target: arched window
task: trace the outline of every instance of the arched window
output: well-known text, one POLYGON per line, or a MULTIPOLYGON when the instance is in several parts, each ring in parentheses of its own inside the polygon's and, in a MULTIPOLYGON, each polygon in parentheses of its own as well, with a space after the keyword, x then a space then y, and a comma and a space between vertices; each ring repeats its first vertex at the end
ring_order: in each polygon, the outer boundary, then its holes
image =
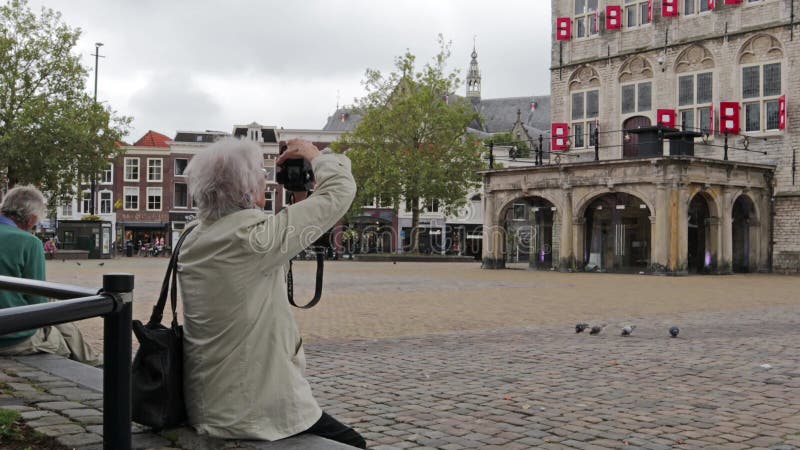
POLYGON ((782 94, 782 69, 783 51, 780 42, 772 36, 764 35, 759 35, 747 41, 740 51, 739 62, 741 69, 741 86, 742 108, 744 117, 742 129, 746 132, 754 132, 775 131, 779 130, 779 99, 782 94))
POLYGON ((600 83, 598 74, 594 69, 588 66, 582 66, 571 75, 569 83, 571 104, 570 113, 570 127, 572 135, 572 147, 578 149, 594 145, 594 131, 597 126, 599 111, 599 89, 600 83))
POLYGON ((634 56, 627 61, 621 68, 619 77, 620 87, 620 97, 621 101, 620 108, 621 116, 630 115, 639 113, 652 111, 652 84, 653 70, 651 65, 644 57, 638 56, 634 56))
POLYGON ((713 97, 713 77, 714 62, 711 53, 702 46, 693 45, 683 51, 676 60, 677 85, 678 123, 683 129, 705 132, 711 128, 713 97))

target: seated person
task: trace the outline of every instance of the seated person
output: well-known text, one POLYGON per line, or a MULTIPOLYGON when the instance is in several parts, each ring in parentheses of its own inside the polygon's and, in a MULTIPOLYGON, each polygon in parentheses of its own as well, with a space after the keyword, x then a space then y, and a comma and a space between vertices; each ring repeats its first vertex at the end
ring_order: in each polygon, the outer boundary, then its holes
MULTIPOLYGON (((46 208, 44 198, 41 192, 33 186, 19 186, 8 191, 0 206, 0 275, 38 280, 45 280, 45 255, 41 240, 31 233, 40 218, 44 216, 46 208)), ((94 366, 102 365, 102 358, 90 347, 86 344, 79 329, 71 322, 57 325, 0 336, 0 356, 16 356, 40 353, 52 353, 94 366)), ((49 301, 46 297, 0 290, 0 308, 4 308, 43 303, 49 301)))
POLYGON ((264 213, 266 180, 263 168, 263 150, 251 141, 224 138, 195 156, 186 169, 190 194, 197 202, 199 223, 187 236, 179 253, 178 276, 183 302, 184 326, 184 391, 189 423, 200 433, 222 438, 276 440, 302 433, 314 434, 365 449, 366 443, 361 435, 321 410, 304 375, 305 359, 301 336, 288 303, 286 277, 288 262, 336 223, 348 209, 357 190, 345 155, 323 154, 309 141, 290 140, 278 163, 288 158, 303 158, 311 163, 317 182, 315 194, 272 215, 264 213))

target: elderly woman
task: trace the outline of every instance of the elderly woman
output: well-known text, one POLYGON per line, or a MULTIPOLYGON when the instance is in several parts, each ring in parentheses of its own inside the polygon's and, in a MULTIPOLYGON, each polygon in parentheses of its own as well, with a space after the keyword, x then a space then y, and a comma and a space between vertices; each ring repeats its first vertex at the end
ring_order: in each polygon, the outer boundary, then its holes
POLYGON ((290 259, 318 238, 344 215, 353 200, 356 188, 350 170, 350 161, 343 155, 323 154, 310 142, 292 139, 277 163, 290 158, 303 158, 311 163, 317 184, 313 195, 273 215, 264 214, 265 175, 262 150, 253 142, 224 138, 194 157, 187 168, 189 190, 198 207, 199 224, 189 233, 180 251, 178 269, 184 312, 184 390, 189 421, 198 433, 224 438, 275 440, 306 432, 363 448, 367 445, 359 434, 322 411, 313 397, 309 383, 304 377, 305 359, 300 335, 288 303, 286 281, 286 266, 290 259))
MULTIPOLYGON (((0 275, 40 280, 45 280, 45 255, 41 240, 30 232, 41 219, 45 217, 46 209, 44 195, 33 186, 18 186, 8 191, 0 207, 0 275)), ((102 357, 86 344, 80 331, 72 322, 0 336, 0 355, 5 356, 28 355, 38 353, 48 353, 61 355, 91 365, 102 365, 102 357)), ((22 306, 47 302, 48 298, 4 290, 0 290, 0 308, 22 306)))

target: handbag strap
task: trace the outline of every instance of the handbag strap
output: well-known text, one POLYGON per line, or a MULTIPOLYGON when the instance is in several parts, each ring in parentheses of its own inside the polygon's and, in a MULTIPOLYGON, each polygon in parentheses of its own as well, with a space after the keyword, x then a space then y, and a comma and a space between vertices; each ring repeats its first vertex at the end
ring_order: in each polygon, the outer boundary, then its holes
MULTIPOLYGON (((175 279, 175 275, 177 272, 177 262, 180 248, 184 240, 197 225, 195 224, 186 228, 173 249, 172 253, 162 285, 158 300, 154 306, 149 322, 151 324, 160 324, 163 318, 163 311, 165 306, 170 285, 170 281, 175 279)), ((172 300, 173 323, 177 322, 176 305, 176 300, 172 300)))

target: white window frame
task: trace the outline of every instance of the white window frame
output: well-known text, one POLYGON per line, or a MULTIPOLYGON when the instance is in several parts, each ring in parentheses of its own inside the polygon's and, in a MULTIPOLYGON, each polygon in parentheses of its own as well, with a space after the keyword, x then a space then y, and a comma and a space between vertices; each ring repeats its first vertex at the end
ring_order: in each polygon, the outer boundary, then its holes
POLYGON ((140 190, 138 186, 134 187, 130 186, 125 186, 123 189, 123 211, 138 211, 140 202, 140 190), (129 206, 128 197, 135 198, 135 206, 129 206))
POLYGON ((79 211, 87 215, 91 210, 91 190, 81 190, 81 195, 79 203, 79 211))
POLYGON ((163 208, 163 189, 160 187, 146 187, 146 211, 161 211, 163 208), (151 208, 150 201, 150 196, 154 197, 158 197, 158 208, 151 208))
POLYGON ((100 184, 105 185, 109 185, 113 184, 113 180, 114 164, 112 163, 108 163, 102 174, 102 178, 100 184))
POLYGON ((264 210, 265 212, 274 213, 275 207, 275 191, 270 190, 266 190, 265 193, 265 206, 264 210), (265 207, 269 204, 270 208, 265 207))
MULTIPOLYGON (((692 112, 692 124, 686 124, 688 131, 706 132, 709 128, 711 122, 705 124, 701 123, 700 116, 703 112, 710 113, 710 108, 713 104, 714 92, 714 75, 713 71, 701 71, 681 73, 677 74, 676 81, 676 99, 675 103, 677 106, 676 128, 682 129, 684 125, 684 118, 687 113, 692 112), (706 102, 698 102, 698 94, 699 90, 698 83, 698 75, 711 74, 711 90, 710 101, 706 102), (680 82, 683 77, 692 77, 692 102, 687 104, 681 105, 680 90, 680 82)), ((709 115, 710 122, 715 119, 709 115)))
POLYGON ((98 192, 98 200, 99 206, 98 210, 100 214, 111 214, 113 211, 113 191, 105 189, 98 192), (108 202, 108 210, 104 211, 103 205, 104 201, 108 202), (108 199, 106 200, 103 197, 106 193, 108 195, 108 199))
POLYGON ((680 14, 684 16, 695 16, 708 13, 712 11, 708 7, 708 0, 680 0, 680 14), (693 12, 687 12, 687 4, 693 4, 693 12))
POLYGON ((136 157, 124 157, 124 170, 123 176, 125 182, 138 182, 140 179, 140 158, 136 157), (135 167, 128 162, 135 162, 136 176, 131 178, 129 175, 129 168, 132 169, 135 167))
POLYGON ((189 199, 188 184, 184 183, 176 182, 173 187, 173 207, 176 209, 188 209, 189 205, 189 199), (183 205, 178 205, 177 200, 177 185, 183 185, 186 189, 186 203, 183 205))
POLYGON ((182 172, 178 174, 178 170, 179 164, 178 166, 178 161, 186 161, 186 163, 184 166, 184 171, 185 173, 185 168, 188 166, 189 160, 188 158, 175 158, 174 163, 174 176, 178 176, 183 177, 186 175, 182 172))
POLYGON ((159 182, 159 183, 163 181, 163 158, 147 158, 147 182, 159 182), (158 170, 157 177, 151 177, 151 169, 156 166, 150 164, 158 162, 158 170))
POLYGON ((597 11, 599 0, 572 0, 573 6, 573 14, 574 30, 576 39, 584 39, 598 36, 599 32, 599 26, 598 22, 599 18, 597 11), (579 3, 583 3, 583 8, 579 12, 579 3), (594 9, 591 9, 590 4, 592 1, 594 4, 594 9), (581 33, 581 27, 583 27, 583 33, 581 33))
POLYGON ((740 65, 740 93, 742 98, 741 109, 742 124, 741 129, 741 133, 746 134, 758 134, 777 133, 783 131, 779 129, 778 120, 775 120, 775 128, 767 128, 767 104, 773 103, 777 111, 779 99, 786 89, 786 84, 784 80, 786 67, 781 60, 774 60, 755 64, 748 64, 740 65), (769 95, 764 95, 764 68, 769 65, 778 64, 780 68, 780 89, 777 94, 769 95), (744 69, 758 66, 759 82, 759 96, 744 98, 744 69), (759 104, 759 126, 757 130, 748 130, 748 117, 747 106, 753 104, 759 104))
POLYGON ((266 173, 266 181, 269 183, 275 183, 276 169, 276 163, 274 159, 264 159, 263 167, 266 173))
POLYGON ((642 113, 653 112, 653 86, 654 84, 652 79, 648 79, 640 81, 627 83, 620 85, 620 113, 622 117, 637 115, 642 115, 642 113), (634 86, 634 110, 629 112, 624 112, 622 106, 623 95, 622 92, 624 87, 634 86), (641 109, 639 99, 639 91, 641 84, 650 83, 650 105, 648 109, 644 110, 641 109))
POLYGON ((647 21, 647 0, 625 0, 622 6, 624 18, 624 29, 627 30, 636 29, 651 25, 652 21, 647 21), (629 9, 635 9, 637 17, 637 22, 635 25, 631 25, 629 19, 629 9))
POLYGON ((593 132, 599 116, 600 98, 600 92, 598 88, 570 91, 569 101, 570 109, 570 129, 572 130, 571 139, 572 148, 576 149, 589 148, 594 147, 594 136, 593 132), (598 100, 597 102, 598 108, 594 115, 590 115, 587 109, 588 101, 587 102, 588 94, 596 91, 598 100), (573 99, 575 95, 581 95, 583 98, 583 110, 580 115, 580 117, 576 117, 575 112, 572 108, 573 104, 573 99))

